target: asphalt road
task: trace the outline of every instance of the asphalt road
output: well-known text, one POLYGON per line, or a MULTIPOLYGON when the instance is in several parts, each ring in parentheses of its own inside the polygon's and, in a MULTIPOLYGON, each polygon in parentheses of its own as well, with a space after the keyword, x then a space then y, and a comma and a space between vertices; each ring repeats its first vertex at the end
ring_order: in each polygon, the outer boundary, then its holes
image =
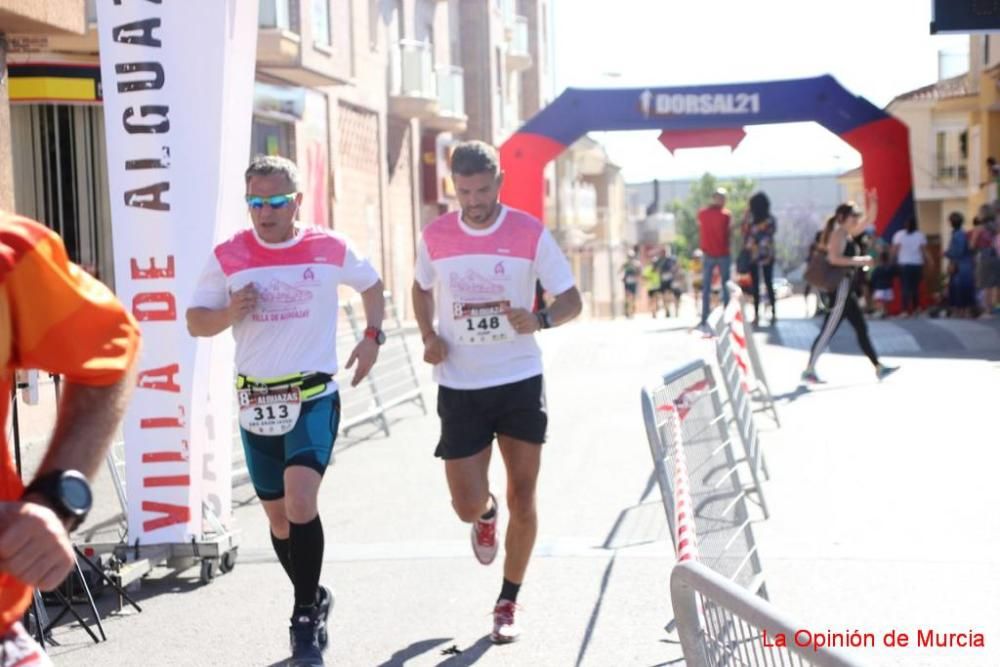
MULTIPOLYGON (((521 596, 524 637, 516 644, 496 648, 489 643, 490 612, 502 579, 499 563, 483 568, 471 556, 467 527, 452 515, 440 462, 433 457, 437 420, 410 404, 396 409, 391 437, 356 432, 341 440, 320 494, 327 543, 323 580, 337 593, 326 660, 329 665, 682 665, 676 637, 662 630, 671 613, 667 579, 674 560, 655 486, 639 406, 639 387, 673 367, 712 352, 708 341, 687 331, 693 318, 651 320, 646 316, 631 321, 581 322, 543 333, 550 426, 539 490, 540 538, 521 596)), ((760 417, 771 480, 765 484, 773 517, 755 524, 772 602, 806 628, 875 632, 928 630, 984 634, 985 648, 858 648, 855 656, 871 665, 1000 665, 1000 530, 994 515, 998 502, 1000 328, 994 322, 877 322, 874 339, 903 369, 881 384, 851 343, 850 329, 840 332, 817 369, 827 382, 807 390, 797 385, 805 359, 802 340, 815 321, 794 318, 802 302, 786 299, 782 323, 757 332, 765 364, 782 415, 783 429, 760 417)), ((196 571, 158 570, 142 584, 142 614, 112 614, 104 620, 108 641, 97 646, 77 627, 65 624, 54 632, 60 646, 50 649, 57 665, 275 665, 287 657, 287 623, 292 591, 271 550, 265 520, 248 485, 236 488, 236 518, 243 540, 236 569, 203 586, 196 571)), ((490 479, 495 489, 504 488, 503 466, 495 459, 490 479)), ((424 367, 425 394, 433 407, 434 388, 424 367)), ((106 480, 97 488, 108 504, 106 480)))

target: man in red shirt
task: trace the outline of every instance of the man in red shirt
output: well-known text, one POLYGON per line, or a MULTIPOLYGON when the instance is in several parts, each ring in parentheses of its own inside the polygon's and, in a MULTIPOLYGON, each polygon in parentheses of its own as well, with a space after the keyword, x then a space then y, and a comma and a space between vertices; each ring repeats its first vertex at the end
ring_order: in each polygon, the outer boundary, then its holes
POLYGON ((730 275, 730 234, 731 214, 725 207, 727 190, 720 188, 713 193, 710 205, 701 209, 698 213, 698 219, 700 234, 700 248, 703 253, 702 314, 699 328, 706 328, 710 308, 712 278, 715 268, 719 266, 722 288, 722 296, 724 304, 728 304, 728 292, 726 285, 730 275))
POLYGON ((46 591, 57 587, 72 569, 76 557, 68 534, 85 519, 92 498, 88 483, 99 468, 124 411, 140 336, 137 324, 108 289, 69 261, 58 235, 38 224, 0 209, 0 424, 5 422, 10 402, 12 376, 15 369, 40 369, 65 376, 65 382, 56 422, 44 459, 27 488, 22 485, 4 435, 0 432, 0 667, 39 667, 52 664, 39 647, 26 633, 19 620, 30 603, 32 586, 46 591))

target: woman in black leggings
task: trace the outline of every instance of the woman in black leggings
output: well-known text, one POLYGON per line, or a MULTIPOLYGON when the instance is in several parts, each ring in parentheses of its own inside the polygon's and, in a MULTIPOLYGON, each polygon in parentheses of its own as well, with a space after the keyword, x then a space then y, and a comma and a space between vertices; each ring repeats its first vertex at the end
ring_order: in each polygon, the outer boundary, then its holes
POLYGON ((833 216, 828 221, 821 240, 821 247, 825 249, 829 264, 847 269, 835 290, 829 294, 831 305, 818 335, 812 344, 809 362, 801 378, 806 383, 818 383, 819 379, 815 371, 816 362, 829 343, 832 337, 845 318, 854 329, 859 345, 874 367, 877 377, 881 380, 899 368, 881 364, 869 337, 867 325, 857 299, 852 289, 852 280, 854 269, 871 266, 874 260, 868 256, 858 256, 858 250, 853 239, 876 218, 877 200, 875 193, 871 191, 866 198, 866 215, 861 213, 852 202, 840 205, 833 216))
POLYGON ((751 272, 754 313, 754 324, 760 326, 759 306, 762 276, 770 305, 772 325, 777 319, 773 275, 775 257, 774 238, 776 227, 776 219, 771 215, 769 199, 764 192, 758 192, 749 198, 743 232, 745 246, 750 252, 752 264, 751 272))

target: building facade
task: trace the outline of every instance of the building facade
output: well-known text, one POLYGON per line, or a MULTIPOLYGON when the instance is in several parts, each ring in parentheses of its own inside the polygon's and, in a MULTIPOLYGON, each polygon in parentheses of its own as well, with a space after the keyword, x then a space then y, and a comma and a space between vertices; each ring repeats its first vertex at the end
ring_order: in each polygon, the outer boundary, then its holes
MULTIPOLYGON (((409 295, 418 230, 441 213, 457 206, 447 167, 450 146, 468 137, 499 144, 551 98, 551 47, 548 0, 260 0, 251 154, 281 155, 297 161, 303 176, 302 222, 333 227, 351 237, 380 270, 404 317, 410 313, 409 295)), ((0 203, 48 224, 63 235, 74 261, 92 267, 109 284, 114 282, 95 0, 70 0, 41 3, 25 0, 5 3, 22 9, 0 9, 0 32, 6 36, 7 74, 0 96, 0 203)))

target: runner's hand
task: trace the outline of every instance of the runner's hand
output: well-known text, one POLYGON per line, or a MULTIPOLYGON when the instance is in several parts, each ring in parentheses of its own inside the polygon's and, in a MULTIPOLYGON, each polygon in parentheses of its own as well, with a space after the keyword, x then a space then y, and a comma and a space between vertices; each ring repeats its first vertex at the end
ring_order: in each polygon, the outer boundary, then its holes
POLYGON ((540 330, 541 326, 536 314, 526 309, 520 308, 507 308, 504 312, 515 331, 519 334, 530 334, 540 330))
POLYGON ((256 308, 258 297, 258 293, 253 283, 249 283, 239 290, 231 292, 230 297, 230 303, 228 307, 231 322, 235 324, 243 319, 256 308))
POLYGON ((367 376, 378 357, 379 346, 375 340, 365 337, 356 346, 352 352, 346 364, 346 368, 351 368, 357 361, 357 367, 351 382, 351 387, 356 386, 367 376))
POLYGON ((432 333, 424 338, 424 349, 423 360, 428 363, 434 365, 442 362, 445 358, 447 354, 447 347, 444 341, 436 333, 432 333))
POLYGON ((45 591, 54 589, 64 580, 73 567, 75 556, 65 527, 54 512, 43 505, 31 502, 0 502, 0 572, 13 576, 26 584, 45 591))

